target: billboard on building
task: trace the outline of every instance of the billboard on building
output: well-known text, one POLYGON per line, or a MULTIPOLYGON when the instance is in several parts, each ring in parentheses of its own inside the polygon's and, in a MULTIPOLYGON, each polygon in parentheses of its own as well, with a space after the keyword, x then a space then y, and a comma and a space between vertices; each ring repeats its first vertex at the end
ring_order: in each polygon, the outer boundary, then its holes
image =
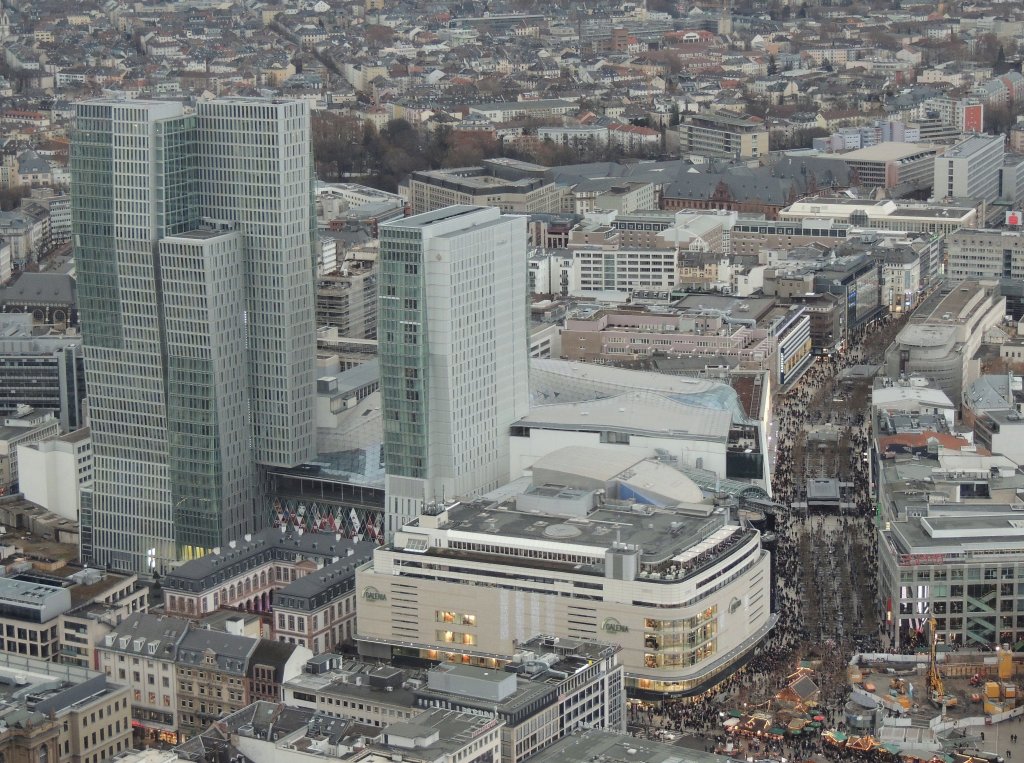
POLYGON ((1020 211, 1007 211, 1005 217, 1005 226, 1021 226, 1024 221, 1024 214, 1020 211))

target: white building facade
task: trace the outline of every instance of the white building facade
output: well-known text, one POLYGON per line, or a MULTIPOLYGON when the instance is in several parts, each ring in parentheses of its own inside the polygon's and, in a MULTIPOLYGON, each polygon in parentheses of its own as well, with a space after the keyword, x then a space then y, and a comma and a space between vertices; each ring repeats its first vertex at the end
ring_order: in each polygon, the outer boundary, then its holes
POLYGON ((388 532, 393 532, 421 511, 424 502, 456 495, 471 495, 496 487, 508 479, 508 427, 526 412, 528 404, 527 234, 525 218, 503 215, 494 207, 455 206, 385 223, 380 229, 378 333, 384 425, 388 532))

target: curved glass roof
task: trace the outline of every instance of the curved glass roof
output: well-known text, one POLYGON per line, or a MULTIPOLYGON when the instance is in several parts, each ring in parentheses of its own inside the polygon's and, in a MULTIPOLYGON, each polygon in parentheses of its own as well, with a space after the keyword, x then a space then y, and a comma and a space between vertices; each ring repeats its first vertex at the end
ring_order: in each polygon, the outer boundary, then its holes
POLYGON ((731 386, 718 381, 642 371, 585 363, 552 359, 532 359, 530 367, 530 391, 531 405, 579 402, 617 396, 627 391, 646 390, 658 393, 678 403, 698 408, 728 411, 737 424, 751 421, 743 409, 736 392, 731 386))

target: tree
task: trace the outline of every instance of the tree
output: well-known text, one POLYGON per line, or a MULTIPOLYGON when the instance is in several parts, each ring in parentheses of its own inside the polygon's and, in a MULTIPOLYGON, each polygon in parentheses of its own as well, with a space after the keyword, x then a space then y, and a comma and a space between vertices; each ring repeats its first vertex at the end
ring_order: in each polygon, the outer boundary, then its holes
POLYGON ((394 30, 390 27, 382 25, 368 25, 363 28, 363 36, 369 48, 380 48, 390 46, 394 40, 395 35, 394 30))
POLYGON ((767 67, 767 76, 774 76, 778 71, 778 67, 776 59, 774 54, 770 54, 768 58, 767 67))
POLYGON ((824 58, 821 65, 821 69, 826 72, 833 72, 834 68, 831 62, 828 58, 824 58))
POLYGON ((680 109, 678 103, 674 101, 672 105, 670 113, 669 126, 672 127, 678 126, 681 122, 681 118, 680 109))
POLYGON ((1005 49, 1001 44, 998 49, 995 61, 995 65, 999 66, 1005 63, 1006 59, 1005 49))

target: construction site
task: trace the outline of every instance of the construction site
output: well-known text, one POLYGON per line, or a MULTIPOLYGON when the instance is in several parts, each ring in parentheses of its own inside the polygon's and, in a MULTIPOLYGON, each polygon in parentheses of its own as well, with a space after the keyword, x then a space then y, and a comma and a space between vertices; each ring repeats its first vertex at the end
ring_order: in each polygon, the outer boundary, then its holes
POLYGON ((928 652, 911 655, 885 654, 862 654, 854 657, 847 671, 852 694, 846 710, 847 721, 866 729, 870 726, 881 743, 898 746, 905 755, 928 759, 927 753, 948 753, 986 749, 985 728, 1024 714, 1024 701, 1019 683, 1024 677, 1024 654, 1012 652, 1008 646, 992 652, 961 651, 941 652, 933 641, 928 652))

